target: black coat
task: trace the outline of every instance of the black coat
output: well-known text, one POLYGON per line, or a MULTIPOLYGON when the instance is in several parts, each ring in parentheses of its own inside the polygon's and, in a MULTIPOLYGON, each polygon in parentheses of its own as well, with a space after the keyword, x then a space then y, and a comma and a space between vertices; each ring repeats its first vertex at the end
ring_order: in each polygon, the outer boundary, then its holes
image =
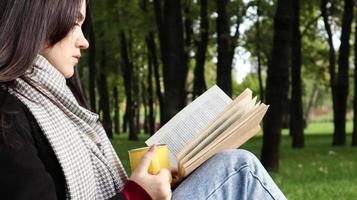
MULTIPOLYGON (((16 97, 8 93, 4 88, 0 87, 0 199, 9 199, 13 200, 18 199, 65 199, 65 179, 64 174, 56 157, 48 141, 36 121, 34 117, 24 104, 16 97)), ((111 199, 125 199, 119 194, 111 199)))

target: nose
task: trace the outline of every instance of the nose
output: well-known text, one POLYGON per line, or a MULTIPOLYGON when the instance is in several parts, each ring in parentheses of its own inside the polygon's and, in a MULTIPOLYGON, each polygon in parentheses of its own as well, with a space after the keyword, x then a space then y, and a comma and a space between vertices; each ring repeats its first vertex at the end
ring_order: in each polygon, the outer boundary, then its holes
POLYGON ((80 49, 87 49, 89 47, 89 43, 85 37, 84 38, 83 32, 78 38, 76 42, 76 47, 80 49))

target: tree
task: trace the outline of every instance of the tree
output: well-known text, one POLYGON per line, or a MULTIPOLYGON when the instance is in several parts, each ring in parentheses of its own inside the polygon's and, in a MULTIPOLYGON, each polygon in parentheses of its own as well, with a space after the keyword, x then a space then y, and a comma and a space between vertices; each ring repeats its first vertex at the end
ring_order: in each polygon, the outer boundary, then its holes
MULTIPOLYGON (((148 96, 148 104, 149 108, 148 119, 148 131, 152 136, 155 132, 155 126, 154 107, 154 96, 152 80, 152 72, 153 64, 152 57, 150 53, 150 51, 148 48, 148 72, 147 76, 148 90, 147 92, 148 96)), ((149 38, 145 38, 148 40, 149 40, 149 38)), ((150 37, 149 35, 148 37, 150 37)))
POLYGON ((95 34, 93 28, 92 18, 91 13, 88 13, 87 15, 88 17, 87 18, 89 26, 89 43, 90 41, 88 60, 89 58, 89 76, 88 80, 89 92, 90 106, 93 112, 96 112, 96 103, 95 84, 96 80, 95 82, 96 76, 95 78, 96 70, 96 58, 95 53, 96 55, 96 49, 95 34))
MULTIPOLYGON (((145 133, 150 133, 148 134, 153 135, 155 132, 155 126, 154 105, 154 101, 153 80, 152 82, 153 72, 152 74, 153 65, 157 65, 156 67, 158 68, 158 66, 156 55, 156 49, 154 39, 154 34, 152 30, 149 30, 146 35, 145 39, 147 50, 147 81, 146 79, 147 84, 144 83, 143 79, 142 93, 144 105, 145 117, 145 133), (148 114, 147 111, 147 106, 149 109, 148 114), (146 86, 144 85, 147 85, 147 89, 146 86)), ((148 1, 146 0, 142 0, 140 6, 142 10, 146 15, 147 16, 149 16, 147 7, 148 3, 148 1)), ((161 98, 161 91, 159 91, 159 94, 160 95, 159 100, 163 100, 161 98)), ((160 84, 156 87, 160 90, 160 84)))
POLYGON ((163 66, 164 90, 165 90, 164 97, 164 105, 165 107, 163 115, 163 122, 167 122, 171 118, 186 105, 186 90, 185 85, 188 71, 188 67, 186 61, 184 46, 183 24, 181 2, 180 0, 164 0, 163 10, 162 8, 160 0, 154 0, 156 22, 159 34, 160 48, 161 55, 163 66))
POLYGON ((300 21, 300 0, 293 0, 293 13, 292 42, 291 61, 292 59, 291 66, 292 66, 291 75, 292 86, 291 87, 292 91, 291 92, 290 125, 290 134, 292 137, 292 148, 300 148, 304 147, 304 142, 303 119, 302 95, 301 86, 301 44, 300 21))
POLYGON ((261 101, 264 101, 264 92, 262 76, 262 70, 261 55, 261 51, 260 47, 261 43, 261 38, 260 21, 260 17, 261 13, 260 2, 262 0, 257 0, 257 4, 256 7, 257 12, 256 31, 256 38, 255 38, 257 54, 257 62, 258 74, 259 86, 260 90, 259 92, 261 101))
POLYGON ((113 99, 114 115, 114 130, 116 134, 119 134, 120 132, 120 109, 119 104, 118 91, 117 87, 114 87, 113 90, 113 99))
POLYGON ((132 81, 133 65, 131 61, 129 59, 127 43, 125 33, 121 32, 119 38, 120 36, 120 46, 121 52, 120 50, 122 60, 121 67, 123 75, 125 89, 126 97, 126 104, 125 117, 122 123, 129 124, 129 140, 138 140, 138 137, 136 132, 134 112, 133 108, 134 108, 132 96, 132 81))
POLYGON ((229 0, 217 0, 217 11, 218 15, 217 22, 217 51, 218 55, 217 72, 217 85, 230 97, 232 93, 232 77, 231 73, 232 67, 231 46, 230 29, 229 18, 226 10, 229 0))
POLYGON ((164 98, 162 93, 161 90, 160 78, 159 65, 156 53, 156 47, 154 37, 154 33, 152 32, 151 31, 147 37, 146 41, 148 49, 149 56, 153 66, 154 72, 155 81, 156 95, 158 99, 160 112, 160 123, 163 125, 165 122, 164 116, 165 110, 164 102, 164 98))
POLYGON ((207 0, 200 0, 200 34, 199 38, 197 42, 196 65, 194 72, 194 82, 193 95, 193 99, 194 99, 205 91, 207 88, 205 81, 204 72, 204 67, 206 56, 207 47, 208 43, 208 39, 209 35, 208 36, 209 23, 207 11, 207 0))
POLYGON ((289 54, 291 41, 292 5, 292 0, 278 0, 277 3, 276 13, 274 19, 274 28, 273 47, 272 51, 271 62, 268 67, 266 87, 266 103, 270 105, 270 108, 265 118, 263 126, 263 142, 261 158, 262 164, 269 170, 277 171, 279 166, 279 151, 282 123, 283 111, 284 103, 287 102, 289 74, 289 54))
POLYGON ((329 60, 329 64, 330 84, 332 101, 333 113, 334 126, 336 127, 336 117, 337 119, 336 113, 337 115, 336 108, 336 103, 335 84, 336 80, 335 76, 336 72, 335 65, 336 61, 335 60, 335 52, 334 48, 332 35, 329 17, 328 7, 327 9, 328 0, 321 0, 320 11, 321 9, 321 14, 323 18, 324 25, 328 36, 327 40, 329 45, 329 55, 328 53, 329 60))
MULTIPOLYGON (((352 146, 357 146, 357 24, 356 22, 355 25, 355 36, 354 53, 354 96, 353 107, 354 111, 353 122, 353 127, 352 142, 352 146)), ((356 16, 355 20, 357 23, 357 18, 356 16)))
POLYGON ((349 61, 349 54, 350 46, 349 42, 351 31, 351 25, 353 17, 354 0, 344 0, 344 10, 342 24, 341 41, 341 45, 339 50, 338 65, 338 71, 334 94, 335 92, 336 98, 335 96, 336 103, 334 121, 335 126, 333 140, 332 145, 345 145, 346 141, 346 113, 347 105, 348 87, 349 83, 348 79, 349 61))
POLYGON ((109 93, 107 84, 106 73, 106 59, 105 52, 103 49, 102 51, 101 68, 101 72, 98 81, 100 98, 99 105, 99 112, 102 112, 102 116, 103 126, 109 138, 113 138, 112 129, 112 124, 110 116, 110 112, 109 93))

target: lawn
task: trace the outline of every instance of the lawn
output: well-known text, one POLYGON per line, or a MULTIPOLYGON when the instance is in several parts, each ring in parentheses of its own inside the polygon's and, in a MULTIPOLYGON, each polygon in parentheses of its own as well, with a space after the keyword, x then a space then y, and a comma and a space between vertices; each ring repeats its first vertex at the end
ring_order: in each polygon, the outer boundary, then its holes
MULTIPOLYGON (((290 138, 287 134, 287 130, 283 131, 282 143, 280 152, 281 160, 279 173, 271 173, 273 178, 286 196, 290 199, 352 199, 357 199, 357 147, 350 147, 350 141, 351 135, 348 135, 348 145, 343 147, 331 147, 332 133, 332 124, 327 122, 313 123, 305 130, 306 136, 306 147, 302 149, 294 149, 290 148, 290 138)), ((139 141, 127 141, 127 135, 116 136, 112 142, 122 161, 128 172, 130 171, 129 168, 127 150, 132 148, 144 146, 144 142, 147 136, 141 133, 139 141)), ((262 140, 261 133, 250 140, 240 148, 249 150, 259 157, 262 140)), ((352 124, 349 122, 346 129, 350 132, 352 129, 352 124)))

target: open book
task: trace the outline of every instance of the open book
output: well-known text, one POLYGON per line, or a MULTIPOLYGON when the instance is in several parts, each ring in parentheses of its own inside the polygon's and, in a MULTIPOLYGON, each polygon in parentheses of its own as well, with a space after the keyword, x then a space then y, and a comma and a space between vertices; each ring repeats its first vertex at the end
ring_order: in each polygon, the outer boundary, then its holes
POLYGON ((252 99, 252 91, 247 89, 233 100, 222 91, 216 84, 188 105, 178 113, 152 136, 146 142, 147 145, 160 144, 167 144, 169 150, 171 167, 177 167, 179 171, 179 178, 181 179, 187 176, 204 162, 217 153, 223 150, 228 149, 237 148, 257 133, 260 129, 260 123, 268 108, 264 103, 256 102, 256 97, 252 99))

